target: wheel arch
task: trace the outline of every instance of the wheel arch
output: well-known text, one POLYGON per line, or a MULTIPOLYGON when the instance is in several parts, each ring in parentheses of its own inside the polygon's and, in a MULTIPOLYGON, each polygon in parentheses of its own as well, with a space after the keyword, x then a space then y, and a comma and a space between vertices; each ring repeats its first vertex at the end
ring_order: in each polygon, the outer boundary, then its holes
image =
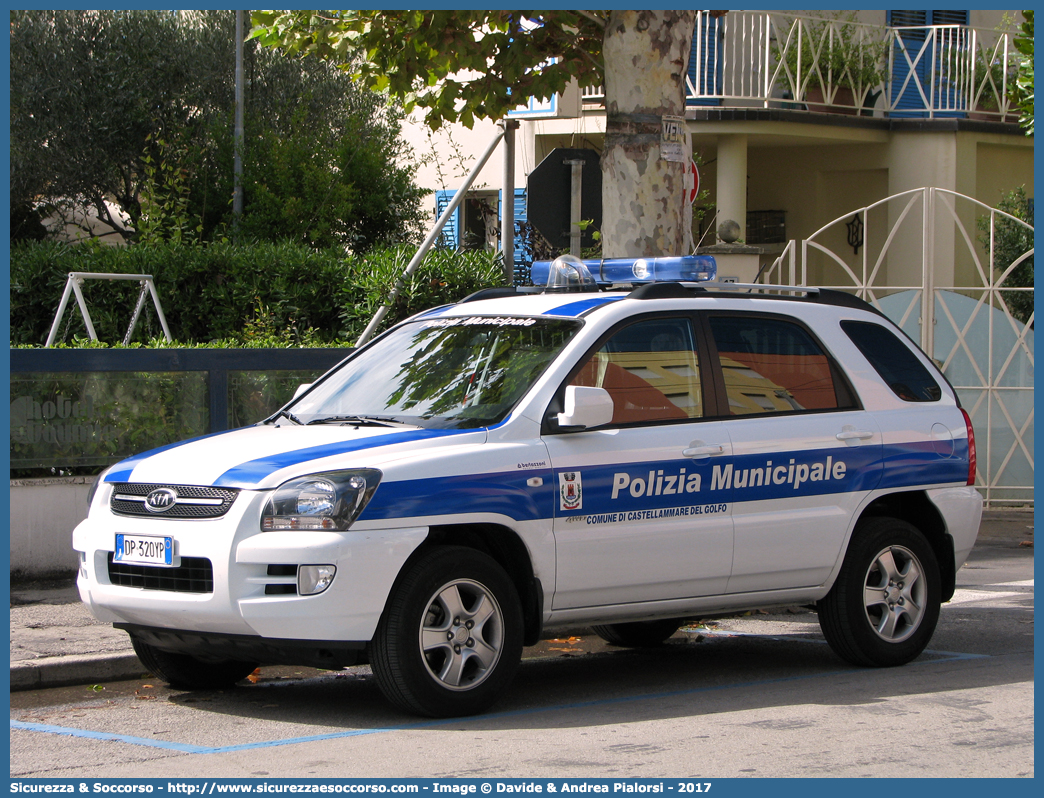
POLYGON ((956 571, 953 539, 948 533, 943 517, 924 491, 912 491, 888 494, 877 498, 866 507, 860 516, 860 520, 873 517, 893 517, 903 520, 915 527, 923 534, 936 555, 940 573, 941 601, 947 602, 954 595, 956 571))
POLYGON ((535 577, 531 556, 525 544, 515 531, 506 526, 492 523, 473 523, 469 524, 451 524, 431 526, 427 537, 401 568, 400 573, 405 572, 415 559, 433 547, 442 546, 462 546, 480 551, 493 559, 506 571, 517 591, 522 607, 524 624, 523 635, 523 645, 532 645, 539 641, 542 632, 543 614, 543 589, 539 579, 535 577))

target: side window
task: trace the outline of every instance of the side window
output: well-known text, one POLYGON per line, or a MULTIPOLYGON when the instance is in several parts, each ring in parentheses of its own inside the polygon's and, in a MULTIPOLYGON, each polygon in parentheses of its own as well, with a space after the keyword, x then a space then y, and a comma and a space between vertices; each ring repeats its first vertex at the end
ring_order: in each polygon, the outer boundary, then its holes
POLYGON ((730 413, 736 415, 797 412, 811 410, 837 409, 840 405, 829 359, 815 340, 799 325, 783 320, 750 314, 742 316, 711 316, 709 321, 723 373, 730 413))
POLYGON ((614 400, 613 424, 628 424, 652 421, 693 419, 703 416, 703 405, 694 335, 688 319, 657 318, 637 322, 619 330, 587 360, 571 381, 572 385, 601 387, 607 390, 614 400))
POLYGON ((905 343, 892 331, 881 325, 869 322, 842 321, 840 326, 895 394, 904 401, 915 402, 938 401, 941 397, 941 388, 931 374, 905 343))

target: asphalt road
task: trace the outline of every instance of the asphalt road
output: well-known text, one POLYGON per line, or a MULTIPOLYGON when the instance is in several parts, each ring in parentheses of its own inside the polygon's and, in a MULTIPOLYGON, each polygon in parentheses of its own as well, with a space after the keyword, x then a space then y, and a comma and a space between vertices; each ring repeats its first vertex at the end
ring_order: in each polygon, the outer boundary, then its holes
POLYGON ((612 649, 590 634, 559 638, 530 649, 509 694, 489 714, 467 719, 421 721, 398 714, 385 703, 365 665, 336 674, 297 669, 263 669, 256 683, 221 692, 174 692, 155 679, 11 694, 11 777, 423 777, 427 778, 672 777, 1033 777, 1033 549, 1008 539, 982 539, 958 578, 958 593, 945 608, 928 652, 907 667, 879 670, 854 668, 840 661, 823 642, 814 613, 797 608, 780 615, 752 614, 681 632, 659 650, 612 649))

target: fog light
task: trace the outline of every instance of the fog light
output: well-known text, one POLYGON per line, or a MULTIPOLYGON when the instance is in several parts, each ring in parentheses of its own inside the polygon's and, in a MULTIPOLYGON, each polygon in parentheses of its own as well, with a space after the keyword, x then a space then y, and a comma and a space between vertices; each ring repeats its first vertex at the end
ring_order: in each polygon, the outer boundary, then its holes
POLYGON ((78 552, 79 558, 79 576, 84 579, 88 579, 88 575, 86 567, 86 552, 78 552))
POLYGON ((335 565, 300 565, 297 574, 298 591, 299 595, 314 595, 324 592, 332 582, 337 569, 335 565))

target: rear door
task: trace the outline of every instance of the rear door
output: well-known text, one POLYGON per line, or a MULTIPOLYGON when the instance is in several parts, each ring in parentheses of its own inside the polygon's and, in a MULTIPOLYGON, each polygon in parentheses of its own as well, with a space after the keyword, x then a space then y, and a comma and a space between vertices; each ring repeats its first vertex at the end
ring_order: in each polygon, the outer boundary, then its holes
POLYGON ((813 586, 825 582, 840 554, 852 518, 868 492, 876 487, 882 474, 882 435, 874 417, 859 406, 856 396, 822 343, 796 319, 771 314, 714 312, 705 316, 706 330, 715 351, 727 407, 721 407, 732 446, 732 457, 717 480, 731 489, 735 543, 734 561, 727 592, 732 593, 813 586))

